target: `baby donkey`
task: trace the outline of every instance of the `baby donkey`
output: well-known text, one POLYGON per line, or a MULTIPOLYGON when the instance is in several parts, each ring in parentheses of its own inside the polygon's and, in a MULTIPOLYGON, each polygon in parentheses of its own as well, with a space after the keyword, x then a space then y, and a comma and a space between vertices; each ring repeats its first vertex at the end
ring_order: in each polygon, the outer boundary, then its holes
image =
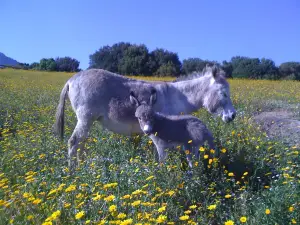
MULTIPOLYGON (((155 145, 159 156, 159 162, 164 162, 167 156, 166 149, 173 149, 178 146, 183 145, 185 150, 190 150, 186 157, 190 168, 192 165, 192 153, 198 161, 199 157, 199 148, 207 141, 210 149, 215 149, 214 139, 212 134, 202 121, 196 117, 191 115, 168 115, 153 111, 153 105, 156 100, 156 92, 153 92, 150 98, 149 104, 141 104, 132 91, 130 94, 130 99, 137 107, 135 115, 138 119, 141 128, 145 134, 149 136, 155 145)), ((218 151, 216 154, 219 155, 218 151)))

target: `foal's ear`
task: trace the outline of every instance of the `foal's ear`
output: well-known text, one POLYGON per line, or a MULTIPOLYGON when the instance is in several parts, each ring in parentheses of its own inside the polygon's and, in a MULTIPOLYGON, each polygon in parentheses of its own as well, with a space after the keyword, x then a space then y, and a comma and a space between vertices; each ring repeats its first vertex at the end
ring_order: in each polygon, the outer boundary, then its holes
POLYGON ((157 93, 155 89, 152 89, 151 92, 150 101, 150 105, 152 105, 156 102, 157 98, 157 93))
POLYGON ((140 103, 136 97, 135 96, 132 90, 130 93, 130 101, 134 106, 135 104, 137 108, 140 104, 140 103))

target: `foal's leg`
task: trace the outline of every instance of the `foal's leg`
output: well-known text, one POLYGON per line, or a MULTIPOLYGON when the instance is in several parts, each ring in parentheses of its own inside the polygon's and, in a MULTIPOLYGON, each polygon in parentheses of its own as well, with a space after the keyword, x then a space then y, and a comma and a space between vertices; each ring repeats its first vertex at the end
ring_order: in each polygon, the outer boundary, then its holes
POLYGON ((193 146, 188 146, 184 145, 184 150, 186 151, 187 150, 190 152, 186 153, 185 151, 186 156, 186 158, 188 162, 189 167, 192 168, 192 158, 193 150, 194 152, 193 146))
POLYGON ((158 159, 160 163, 164 163, 166 159, 168 154, 166 150, 165 152, 165 148, 164 146, 160 146, 156 145, 156 147, 158 154, 158 159))
POLYGON ((80 160, 80 156, 82 156, 84 151, 83 147, 84 143, 85 140, 88 135, 89 130, 93 122, 89 119, 78 119, 77 125, 76 126, 71 137, 68 142, 69 148, 68 152, 69 156, 69 166, 72 171, 78 164, 80 160), (76 158, 76 154, 77 156, 77 161, 76 158))

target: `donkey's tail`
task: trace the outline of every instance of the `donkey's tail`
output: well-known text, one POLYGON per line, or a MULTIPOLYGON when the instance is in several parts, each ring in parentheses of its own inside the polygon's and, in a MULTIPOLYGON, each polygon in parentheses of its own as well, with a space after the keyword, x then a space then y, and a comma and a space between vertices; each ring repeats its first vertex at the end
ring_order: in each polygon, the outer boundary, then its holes
POLYGON ((69 90, 69 85, 67 82, 61 92, 60 97, 59 103, 57 108, 56 117, 56 121, 54 125, 54 132, 62 139, 63 139, 64 133, 64 117, 65 99, 67 94, 69 90))

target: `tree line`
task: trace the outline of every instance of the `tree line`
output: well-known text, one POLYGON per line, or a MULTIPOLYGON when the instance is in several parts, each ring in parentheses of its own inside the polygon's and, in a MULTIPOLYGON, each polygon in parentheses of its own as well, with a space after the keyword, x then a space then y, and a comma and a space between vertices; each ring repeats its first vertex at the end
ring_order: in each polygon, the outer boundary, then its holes
POLYGON ((300 80, 300 62, 284 62, 278 68, 275 64, 273 60, 264 58, 253 58, 241 56, 233 56, 230 61, 224 61, 220 63, 216 61, 205 60, 198 58, 191 58, 185 59, 181 62, 179 59, 178 54, 161 48, 158 48, 150 52, 144 44, 138 45, 124 42, 120 42, 111 46, 105 45, 92 54, 90 56, 89 68, 99 68, 108 70, 119 74, 149 76, 176 76, 189 74, 195 72, 201 72, 206 65, 207 64, 211 65, 215 64, 221 68, 225 73, 227 77, 236 78, 267 79, 285 79, 300 80))
POLYGON ((73 58, 69 57, 57 57, 56 59, 50 58, 42 58, 39 62, 35 62, 30 64, 26 63, 19 63, 19 67, 26 70, 31 69, 31 70, 50 71, 72 72, 76 72, 80 71, 79 66, 79 61, 73 58))
MULTIPOLYGON (((284 62, 277 67, 272 59, 262 58, 253 58, 242 56, 233 56, 230 61, 216 62, 218 61, 205 60, 198 58, 188 58, 180 61, 177 53, 161 48, 157 48, 150 52, 145 44, 133 44, 126 42, 119 42, 111 46, 107 45, 103 46, 98 50, 89 56, 89 69, 94 68, 104 69, 119 74, 139 76, 174 76, 176 77, 202 71, 206 64, 212 65, 215 64, 221 68, 225 73, 226 77, 235 78, 266 79, 272 79, 276 80, 281 79, 300 80, 300 62, 284 62)), ((39 63, 26 64, 26 63, 18 64, 24 69, 28 69, 48 71, 56 71, 75 72, 80 71, 79 66, 79 61, 70 57, 59 57, 55 59, 51 58, 42 58, 39 63)))

